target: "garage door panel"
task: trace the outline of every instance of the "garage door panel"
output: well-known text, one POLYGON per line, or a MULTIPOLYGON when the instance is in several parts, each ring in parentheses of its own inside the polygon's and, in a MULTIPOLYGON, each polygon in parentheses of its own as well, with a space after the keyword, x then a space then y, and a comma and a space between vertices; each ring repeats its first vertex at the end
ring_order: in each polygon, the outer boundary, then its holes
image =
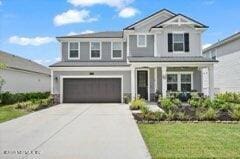
POLYGON ((68 103, 86 103, 93 102, 91 103, 98 102, 121 102, 121 79, 119 78, 79 78, 81 79, 73 78, 68 78, 63 80, 63 102, 68 103))

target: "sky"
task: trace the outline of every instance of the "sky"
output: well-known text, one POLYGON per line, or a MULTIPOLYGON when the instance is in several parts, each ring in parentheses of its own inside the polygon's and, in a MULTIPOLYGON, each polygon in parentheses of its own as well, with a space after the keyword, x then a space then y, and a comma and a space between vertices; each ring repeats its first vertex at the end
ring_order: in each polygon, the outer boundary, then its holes
POLYGON ((0 50, 8 52, 34 61, 47 66, 59 60, 60 54, 60 46, 55 37, 57 36, 70 35, 103 31, 118 31, 131 24, 161 9, 165 8, 175 13, 181 13, 190 17, 210 27, 204 33, 202 37, 202 42, 203 46, 207 46, 240 31, 240 0, 0 0, 0 50))

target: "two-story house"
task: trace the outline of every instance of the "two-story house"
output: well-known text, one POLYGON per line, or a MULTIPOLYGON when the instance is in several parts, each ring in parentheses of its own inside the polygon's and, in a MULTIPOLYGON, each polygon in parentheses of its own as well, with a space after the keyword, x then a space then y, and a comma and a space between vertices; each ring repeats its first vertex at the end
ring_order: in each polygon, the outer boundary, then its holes
POLYGON ((166 96, 167 91, 187 91, 196 90, 202 93, 202 79, 201 70, 208 67, 209 73, 209 93, 212 98, 213 95, 214 75, 213 66, 216 60, 207 58, 202 56, 201 46, 201 35, 208 27, 182 14, 176 14, 168 10, 163 9, 117 32, 102 32, 87 34, 57 37, 61 45, 62 60, 50 66, 52 71, 52 93, 57 101, 66 103, 83 102, 123 102, 123 97, 128 96, 134 98, 138 95, 147 100, 153 100, 156 91, 162 92, 162 96, 166 96))
MULTIPOLYGON (((203 52, 203 56, 207 56, 206 57, 215 59, 219 61, 214 67, 214 78, 215 88, 214 86, 215 93, 234 92, 240 92, 240 32, 238 32, 224 39, 213 44, 209 47, 204 49, 203 52)), ((208 73, 206 69, 202 72, 208 77, 208 73)), ((203 85, 204 90, 208 90, 208 85, 203 85)), ((207 82, 207 78, 203 78, 207 82)))

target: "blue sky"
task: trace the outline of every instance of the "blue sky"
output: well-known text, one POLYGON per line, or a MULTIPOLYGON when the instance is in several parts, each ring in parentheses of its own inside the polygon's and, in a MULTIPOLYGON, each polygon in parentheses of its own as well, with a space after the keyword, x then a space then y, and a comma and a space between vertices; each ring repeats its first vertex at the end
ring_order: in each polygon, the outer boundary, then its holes
POLYGON ((112 30, 119 30, 135 22, 135 21, 145 17, 163 8, 168 9, 176 13, 182 13, 199 21, 210 27, 203 35, 203 43, 204 45, 213 43, 230 35, 240 31, 240 18, 239 14, 240 8, 240 0, 153 0, 0 0, 0 49, 38 62, 47 66, 48 65, 57 61, 60 57, 59 46, 55 38, 57 36, 80 33, 93 32, 112 30))

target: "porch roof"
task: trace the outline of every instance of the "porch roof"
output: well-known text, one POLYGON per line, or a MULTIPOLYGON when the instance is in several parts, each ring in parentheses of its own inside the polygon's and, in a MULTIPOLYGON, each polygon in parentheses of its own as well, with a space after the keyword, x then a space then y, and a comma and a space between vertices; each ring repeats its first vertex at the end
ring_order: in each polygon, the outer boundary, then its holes
POLYGON ((212 62, 214 63, 219 61, 212 59, 206 57, 198 56, 180 56, 176 57, 176 56, 174 57, 128 57, 128 60, 131 62, 212 62))

